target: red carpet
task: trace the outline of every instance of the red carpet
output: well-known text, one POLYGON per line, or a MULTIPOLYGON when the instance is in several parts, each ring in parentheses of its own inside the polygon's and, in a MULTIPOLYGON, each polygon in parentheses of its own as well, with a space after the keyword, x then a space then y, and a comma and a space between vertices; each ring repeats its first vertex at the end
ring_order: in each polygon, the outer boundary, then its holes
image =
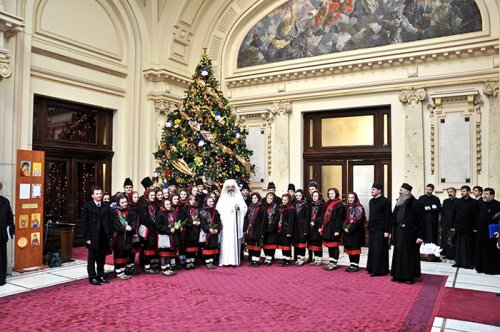
POLYGON ((500 326, 500 314, 499 310, 500 306, 500 297, 496 297, 496 293, 453 288, 446 288, 443 297, 437 316, 441 317, 474 322, 496 326, 500 326))
POLYGON ((142 330, 215 331, 238 330, 271 331, 422 331, 430 329, 438 300, 444 288, 445 276, 424 275, 421 282, 411 285, 390 282, 390 277, 370 278, 365 271, 350 274, 340 269, 329 273, 312 266, 282 268, 277 266, 253 268, 245 266, 237 268, 220 268, 211 271, 201 267, 193 271, 180 271, 177 276, 167 277, 160 275, 140 275, 126 281, 112 279, 110 284, 95 287, 83 280, 7 297, 0 299, 0 307, 9 309, 0 311, 2 330, 19 329, 24 326, 26 330, 69 330, 73 331, 142 330))

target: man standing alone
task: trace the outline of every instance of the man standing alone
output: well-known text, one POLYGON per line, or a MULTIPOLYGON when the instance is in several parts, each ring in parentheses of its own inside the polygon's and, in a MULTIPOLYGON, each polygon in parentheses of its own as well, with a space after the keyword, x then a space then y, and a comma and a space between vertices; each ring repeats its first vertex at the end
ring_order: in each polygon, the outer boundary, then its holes
POLYGON ((408 284, 413 284, 417 278, 421 277, 420 254, 420 244, 423 243, 424 225, 424 209, 421 203, 411 195, 412 188, 408 183, 403 183, 400 190, 400 195, 393 213, 394 227, 394 248, 391 272, 392 277, 391 281, 405 282, 408 284))
MULTIPOLYGON (((0 286, 6 285, 7 263, 7 244, 8 238, 7 231, 7 227, 9 227, 9 232, 13 237, 14 230, 13 213, 8 199, 0 195, 0 286)), ((2 184, 0 181, 0 191, 2 188, 2 184)))
POLYGON ((442 209, 441 224, 441 246, 442 250, 441 255, 449 259, 454 259, 455 255, 455 251, 453 242, 455 241, 454 238, 449 238, 450 229, 454 219, 454 206, 457 201, 456 194, 456 189, 452 187, 447 188, 448 198, 443 201, 442 209))
POLYGON ((424 215, 425 224, 424 243, 429 243, 438 244, 438 228, 439 214, 441 211, 441 204, 439 198, 433 194, 434 188, 434 184, 427 184, 425 191, 425 195, 419 196, 419 202, 423 205, 425 210, 424 215))
POLYGON ((371 191, 372 198, 369 202, 369 248, 368 255, 367 270, 372 277, 386 275, 389 270, 389 243, 388 243, 391 230, 391 205, 389 200, 382 195, 383 186, 377 183, 373 183, 371 191))
POLYGON ((84 238, 88 251, 88 263, 87 268, 89 279, 89 283, 93 285, 99 285, 102 283, 109 283, 104 276, 104 268, 105 258, 110 248, 111 235, 110 222, 110 210, 108 205, 102 202, 102 189, 99 187, 92 187, 92 201, 86 202, 83 207, 82 215, 83 231, 84 238))
POLYGON ((494 199, 495 195, 495 190, 492 188, 485 188, 483 192, 483 202, 479 205, 477 233, 476 244, 476 252, 475 267, 477 272, 495 275, 500 273, 500 252, 496 249, 497 240, 495 237, 491 238, 489 230, 491 224, 496 224, 496 219, 492 219, 496 214, 500 212, 500 202, 494 199))
POLYGON ((455 263, 452 267, 461 267, 471 269, 474 267, 474 244, 475 228, 477 224, 478 201, 470 197, 470 187, 466 185, 461 187, 461 198, 456 201, 454 212, 454 217, 452 229, 456 231, 456 242, 455 263))

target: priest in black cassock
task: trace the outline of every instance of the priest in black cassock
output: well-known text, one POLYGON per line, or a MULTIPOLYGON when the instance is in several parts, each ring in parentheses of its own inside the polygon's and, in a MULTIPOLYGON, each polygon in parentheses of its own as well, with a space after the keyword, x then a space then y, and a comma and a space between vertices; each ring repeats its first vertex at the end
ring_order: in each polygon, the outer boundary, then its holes
POLYGON ((470 187, 466 185, 461 187, 461 198, 457 200, 454 210, 454 219, 451 229, 456 230, 456 242, 455 263, 452 267, 461 267, 471 269, 474 267, 474 246, 475 228, 477 224, 478 210, 479 206, 478 201, 470 196, 470 187))
POLYGON ((477 225, 476 252, 475 267, 477 272, 489 274, 500 274, 500 251, 496 248, 497 240, 495 237, 490 237, 489 230, 489 224, 497 224, 497 220, 492 218, 496 213, 500 212, 500 202, 494 199, 495 195, 495 190, 492 188, 485 188, 482 195, 483 203, 479 204, 478 227, 477 225))
POLYGON ((389 238, 391 230, 391 204, 389 200, 382 195, 383 184, 373 183, 371 191, 372 198, 369 202, 369 218, 368 222, 369 234, 369 246, 367 266, 368 273, 373 277, 386 275, 389 270, 389 238))
POLYGON ((449 259, 454 259, 455 255, 455 244, 450 245, 448 238, 449 233, 454 217, 454 208, 457 201, 456 194, 456 189, 452 187, 447 188, 448 198, 443 201, 441 219, 441 244, 440 246, 442 249, 441 255, 449 259))
POLYGON ((424 243, 429 243, 438 244, 438 230, 439 214, 441 211, 441 204, 440 200, 437 196, 433 195, 434 188, 434 184, 427 184, 425 191, 425 195, 420 196, 418 200, 424 206, 425 228, 424 239, 423 237, 424 243))
POLYGON ((420 256, 420 246, 423 242, 424 232, 424 206, 411 194, 412 186, 406 183, 403 183, 400 190, 400 194, 393 213, 393 225, 394 247, 391 272, 392 277, 391 281, 405 282, 412 285, 421 275, 420 256))

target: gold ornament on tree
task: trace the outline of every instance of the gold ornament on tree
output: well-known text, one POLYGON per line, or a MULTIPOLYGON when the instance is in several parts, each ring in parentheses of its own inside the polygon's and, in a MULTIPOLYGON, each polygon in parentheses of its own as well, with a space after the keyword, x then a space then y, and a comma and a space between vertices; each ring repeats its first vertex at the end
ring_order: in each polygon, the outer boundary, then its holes
POLYGON ((182 173, 189 176, 195 176, 195 174, 190 168, 188 164, 182 159, 177 159, 173 161, 172 160, 172 165, 178 170, 182 173))

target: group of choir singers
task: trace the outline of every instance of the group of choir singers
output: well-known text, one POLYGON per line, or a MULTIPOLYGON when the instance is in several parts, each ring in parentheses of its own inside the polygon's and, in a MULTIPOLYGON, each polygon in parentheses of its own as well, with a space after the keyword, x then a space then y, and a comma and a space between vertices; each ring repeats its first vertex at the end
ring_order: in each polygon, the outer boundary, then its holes
MULTIPOLYGON (((134 191, 132 181, 126 178, 123 193, 118 193, 111 198, 111 217, 114 235, 113 244, 115 270, 119 279, 127 279, 137 271, 134 265, 136 253, 140 251, 140 261, 145 273, 162 273, 169 276, 175 274, 178 268, 183 267, 187 270, 196 268, 195 261, 201 257, 209 269, 216 269, 221 224, 219 214, 215 208, 219 192, 215 186, 212 191, 206 191, 203 183, 200 179, 188 190, 178 189, 175 183, 170 183, 168 188, 154 188, 151 178, 145 178, 141 183, 145 189, 144 195, 140 197, 138 192, 134 191)), ((307 193, 290 185, 287 193, 280 196, 275 195, 276 187, 271 181, 268 186, 268 192, 263 198, 259 192, 250 193, 250 189, 246 183, 241 184, 241 193, 248 207, 243 228, 245 244, 251 266, 272 265, 275 261, 275 249, 280 249, 282 254, 278 264, 282 266, 294 265, 301 266, 308 263, 319 266, 323 265, 323 246, 328 249, 329 261, 322 267, 327 271, 338 269, 339 247, 343 243, 345 253, 349 255, 350 266, 346 268, 347 272, 358 272, 361 248, 365 243, 365 211, 356 193, 349 193, 346 203, 342 202, 339 191, 335 188, 328 189, 326 200, 321 194, 315 181, 311 181, 307 193), (306 257, 306 248, 309 253, 306 257)), ((372 276, 388 274, 388 237, 391 211, 390 202, 381 194, 383 186, 374 183, 372 191, 374 198, 370 204, 373 235, 373 250, 370 254, 368 271, 372 276)), ((103 201, 108 200, 105 193, 103 201)))
MULTIPOLYGON (((145 189, 143 197, 133 190, 132 181, 127 178, 124 184, 124 192, 115 194, 111 200, 111 219, 115 270, 119 279, 128 279, 137 272, 135 265, 136 252, 140 252, 140 263, 145 273, 161 273, 168 276, 175 275, 178 268, 194 269, 196 260, 203 260, 209 270, 218 266, 220 234, 222 226, 219 214, 215 207, 220 193, 216 186, 210 192, 199 178, 189 190, 179 189, 174 182, 165 188, 156 188, 148 176, 141 183, 145 189)), ((327 272, 338 269, 339 247, 343 243, 344 251, 349 257, 350 264, 345 270, 349 272, 358 272, 361 249, 365 244, 365 210, 355 192, 350 192, 344 203, 337 188, 329 188, 324 199, 315 181, 311 180, 307 192, 290 184, 287 193, 277 197, 275 185, 271 182, 264 198, 257 192, 251 193, 247 183, 241 183, 241 194, 248 207, 244 221, 243 232, 244 244, 241 251, 241 258, 246 248, 251 267, 270 266, 275 262, 276 248, 281 250, 280 266, 302 266, 307 263, 323 267, 327 272), (328 249, 328 263, 323 261, 323 248, 328 249)), ((412 187, 405 182, 401 187, 398 202, 393 211, 390 202, 382 193, 383 186, 375 182, 370 190, 372 198, 369 202, 369 234, 367 270, 371 277, 388 275, 389 269, 389 252, 391 236, 394 247, 391 273, 393 281, 413 283, 420 277, 420 260, 419 249, 424 237, 425 210, 420 202, 411 195, 412 187)))

